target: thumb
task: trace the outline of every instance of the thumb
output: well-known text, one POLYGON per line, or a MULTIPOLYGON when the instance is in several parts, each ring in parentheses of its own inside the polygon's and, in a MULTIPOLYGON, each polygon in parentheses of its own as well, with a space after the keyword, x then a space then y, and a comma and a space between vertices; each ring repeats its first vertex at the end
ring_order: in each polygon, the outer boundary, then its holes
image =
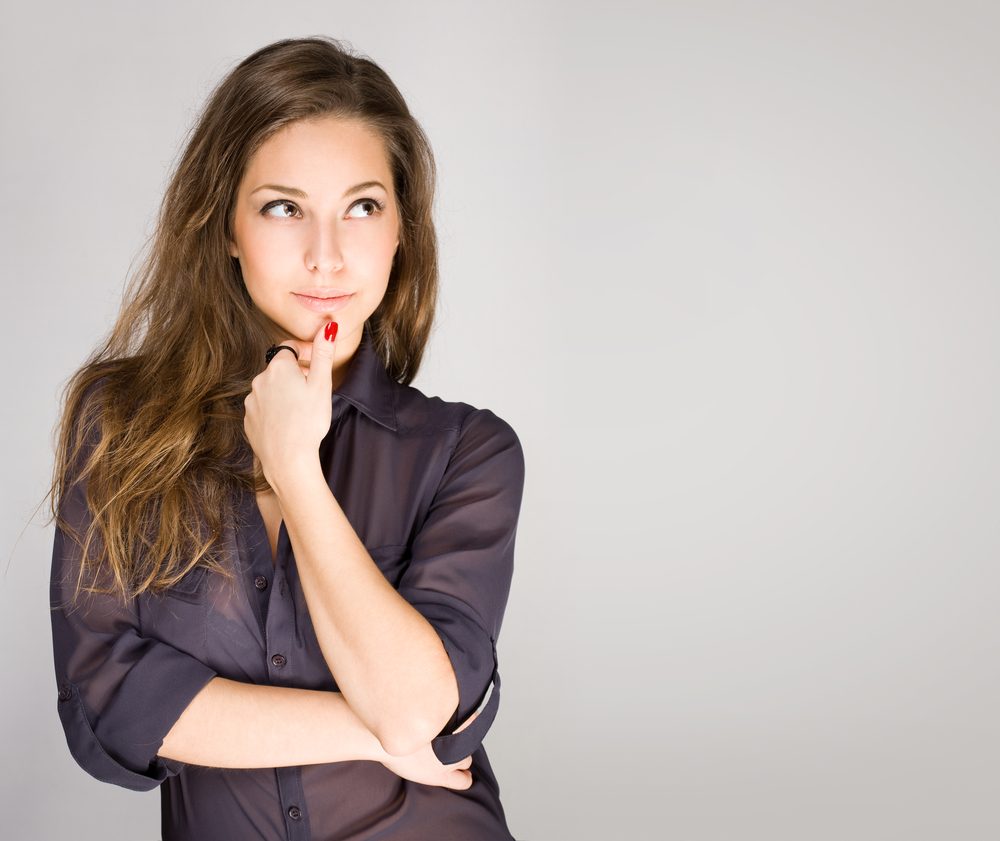
POLYGON ((307 382, 311 387, 328 391, 332 390, 332 371, 334 356, 334 342, 338 329, 338 322, 330 321, 321 327, 314 336, 307 382))

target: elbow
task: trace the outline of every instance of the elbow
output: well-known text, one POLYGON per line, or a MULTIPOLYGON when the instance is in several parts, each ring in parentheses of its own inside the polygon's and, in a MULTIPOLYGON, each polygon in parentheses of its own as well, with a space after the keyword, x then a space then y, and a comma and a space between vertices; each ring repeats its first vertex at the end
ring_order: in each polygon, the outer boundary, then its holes
POLYGON ((407 756, 412 754, 431 743, 432 739, 438 735, 440 727, 436 730, 425 718, 408 722, 403 726, 380 730, 376 735, 386 753, 393 756, 407 756))
POLYGON ((433 706, 434 712, 430 714, 412 716, 406 721, 399 721, 396 727, 380 728, 377 736, 384 750, 392 756, 407 756, 428 745, 443 732, 457 711, 459 696, 457 681, 449 667, 450 679, 444 681, 444 690, 438 696, 433 706))
POLYGON ((396 734, 379 735, 379 741, 383 749, 388 755, 399 757, 411 755, 421 748, 423 743, 418 740, 413 738, 411 734, 396 734))

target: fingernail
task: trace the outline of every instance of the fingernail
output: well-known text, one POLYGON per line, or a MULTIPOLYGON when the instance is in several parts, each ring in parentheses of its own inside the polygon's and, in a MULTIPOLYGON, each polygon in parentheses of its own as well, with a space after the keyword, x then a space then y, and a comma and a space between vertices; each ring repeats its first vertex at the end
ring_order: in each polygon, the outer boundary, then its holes
POLYGON ((338 329, 338 323, 335 321, 331 321, 325 326, 324 338, 332 343, 335 340, 338 329))

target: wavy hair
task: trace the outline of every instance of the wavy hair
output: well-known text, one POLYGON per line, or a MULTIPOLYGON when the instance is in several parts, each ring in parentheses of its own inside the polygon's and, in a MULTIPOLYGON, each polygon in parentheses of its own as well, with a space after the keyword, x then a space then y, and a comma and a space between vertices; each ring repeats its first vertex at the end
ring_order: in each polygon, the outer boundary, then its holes
POLYGON ((378 353, 393 380, 407 385, 416 375, 433 322, 438 288, 437 238, 432 219, 436 167, 428 139, 384 69, 330 37, 320 36, 276 41, 247 56, 215 87, 185 140, 183 150, 167 186, 147 253, 126 287, 120 312, 108 336, 63 387, 52 483, 48 492, 55 521, 79 542, 81 537, 62 515, 63 496, 75 481, 85 482, 88 520, 75 592, 118 593, 124 600, 170 587, 200 563, 232 579, 232 572, 221 562, 221 540, 235 490, 268 491, 269 485, 255 463, 243 428, 244 402, 276 326, 254 306, 244 284, 238 259, 228 253, 238 187, 253 153, 275 132, 295 121, 332 115, 362 121, 383 139, 393 177, 402 229, 385 296, 369 320, 378 353))

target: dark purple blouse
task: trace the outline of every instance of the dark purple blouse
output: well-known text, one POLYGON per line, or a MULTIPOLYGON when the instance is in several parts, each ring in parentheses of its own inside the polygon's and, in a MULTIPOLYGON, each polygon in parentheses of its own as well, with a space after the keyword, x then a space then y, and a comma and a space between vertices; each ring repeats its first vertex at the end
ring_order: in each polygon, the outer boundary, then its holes
MULTIPOLYGON (((222 577, 198 567, 164 595, 143 594, 124 607, 113 597, 99 596, 69 607, 81 547, 59 528, 55 532, 51 575, 52 627, 59 714, 73 758, 94 778, 137 791, 160 787, 163 841, 248 839, 333 841, 447 839, 482 841, 511 838, 499 796, 499 787, 481 743, 496 714, 500 689, 496 645, 511 583, 515 538, 524 482, 523 450, 512 426, 489 410, 429 396, 391 380, 374 348, 368 323, 341 387, 333 393, 333 420, 319 453, 330 488, 377 565, 401 595, 423 615, 439 634, 459 680, 460 700, 453 718, 431 745, 442 763, 453 763, 472 753, 472 786, 464 792, 402 780, 379 762, 362 760, 269 769, 222 769, 186 764, 156 755, 163 739, 192 698, 215 675, 243 682, 338 691, 313 629, 287 531, 280 525, 277 562, 273 563, 264 523, 253 492, 236 491, 235 512, 225 534, 226 553, 238 571, 238 586, 230 589, 222 577), (486 700, 476 721, 458 734, 451 732, 486 700)), ((75 482, 59 503, 63 516, 83 534, 89 518, 82 482, 75 482)))

